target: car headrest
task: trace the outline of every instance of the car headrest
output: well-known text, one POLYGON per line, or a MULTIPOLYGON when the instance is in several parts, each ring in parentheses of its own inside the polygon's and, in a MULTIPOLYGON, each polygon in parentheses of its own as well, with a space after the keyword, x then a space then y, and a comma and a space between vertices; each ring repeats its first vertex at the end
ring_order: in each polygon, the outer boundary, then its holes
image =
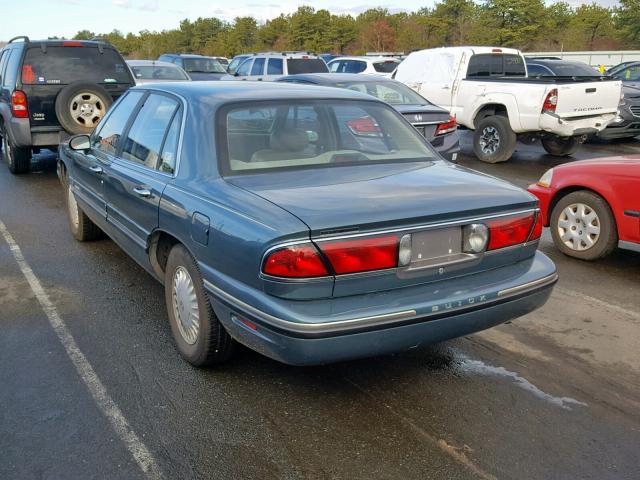
POLYGON ((270 140, 270 147, 275 150, 286 151, 301 151, 305 149, 309 143, 309 139, 307 133, 301 129, 282 129, 272 134, 270 140))

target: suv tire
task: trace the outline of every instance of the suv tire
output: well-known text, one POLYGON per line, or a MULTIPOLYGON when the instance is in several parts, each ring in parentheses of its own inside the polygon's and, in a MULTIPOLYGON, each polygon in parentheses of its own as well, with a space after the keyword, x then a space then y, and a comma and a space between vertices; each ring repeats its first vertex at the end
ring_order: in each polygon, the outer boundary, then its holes
POLYGON ((481 120, 477 124, 473 139, 473 150, 478 159, 487 163, 497 163, 509 160, 515 150, 517 138, 515 132, 511 129, 509 121, 507 117, 498 115, 492 115, 481 120))
POLYGON ((578 137, 546 136, 542 138, 541 142, 545 150, 552 156, 567 156, 572 155, 577 151, 580 146, 580 142, 578 137))
POLYGON ((183 245, 177 244, 170 251, 166 266, 164 283, 165 287, 165 298, 171 329, 179 352, 184 359, 196 367, 206 366, 226 362, 231 356, 234 349, 234 341, 216 316, 211 306, 208 296, 204 288, 201 274, 193 258, 183 245))
POLYGON ((1 133, 2 137, 2 159, 6 162, 11 173, 16 174, 29 173, 32 154, 31 149, 29 148, 18 147, 14 145, 9 136, 8 132, 3 128, 1 133))
POLYGON ((106 90, 99 85, 87 82, 76 82, 67 86, 60 91, 56 99, 55 106, 56 115, 62 127, 70 134, 90 134, 94 129, 98 122, 102 119, 113 102, 112 98, 106 90))

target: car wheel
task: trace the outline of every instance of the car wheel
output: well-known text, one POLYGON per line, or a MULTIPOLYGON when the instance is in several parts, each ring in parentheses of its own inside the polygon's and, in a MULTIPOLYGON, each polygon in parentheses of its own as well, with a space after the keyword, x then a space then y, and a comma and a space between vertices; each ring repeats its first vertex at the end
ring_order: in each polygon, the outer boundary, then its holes
POLYGON ((193 365, 198 367, 221 363, 229 359, 234 350, 234 342, 214 313, 204 288, 200 272, 193 258, 183 245, 178 244, 172 248, 168 258, 165 273, 165 299, 172 332, 179 352, 184 359, 193 365))
POLYGON ((66 178, 63 184, 65 195, 65 201, 70 229, 75 239, 82 242, 97 239, 102 232, 84 212, 77 202, 74 194, 69 184, 68 178, 66 178))
POLYGON ((569 156, 574 154, 580 146, 580 142, 577 137, 568 137, 546 136, 542 138, 541 142, 544 148, 550 155, 557 156, 569 156))
POLYGON ((511 128, 507 117, 497 115, 484 118, 478 124, 474 132, 473 145, 474 152, 478 159, 487 163, 497 163, 506 161, 512 156, 516 146, 517 137, 511 128))
POLYGON ((17 147, 12 143, 6 130, 3 127, 2 136, 2 158, 8 165, 9 170, 14 174, 20 174, 29 172, 32 154, 30 148, 25 148, 17 147))
POLYGON ((618 239, 616 223, 610 208, 606 201, 598 195, 589 191, 576 191, 561 198, 553 209, 550 221, 552 237, 557 248, 566 255, 585 260, 594 260, 606 256, 616 247, 618 239))
POLYGON ((60 91, 55 102, 55 109, 57 117, 62 127, 70 134, 87 134, 91 133, 99 122, 104 116, 112 103, 112 99, 108 92, 102 87, 98 85, 86 82, 76 82, 67 86, 60 91))

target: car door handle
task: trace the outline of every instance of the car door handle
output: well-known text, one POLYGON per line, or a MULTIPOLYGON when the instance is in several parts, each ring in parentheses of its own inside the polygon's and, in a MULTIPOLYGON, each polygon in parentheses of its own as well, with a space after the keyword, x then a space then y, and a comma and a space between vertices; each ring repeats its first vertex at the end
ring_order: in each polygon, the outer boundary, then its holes
POLYGON ((133 188, 133 192, 142 197, 143 197, 147 198, 152 196, 152 193, 149 187, 141 185, 142 186, 137 186, 133 188))
POLYGON ((102 167, 95 165, 89 167, 90 171, 95 173, 99 174, 103 173, 103 171, 102 167))

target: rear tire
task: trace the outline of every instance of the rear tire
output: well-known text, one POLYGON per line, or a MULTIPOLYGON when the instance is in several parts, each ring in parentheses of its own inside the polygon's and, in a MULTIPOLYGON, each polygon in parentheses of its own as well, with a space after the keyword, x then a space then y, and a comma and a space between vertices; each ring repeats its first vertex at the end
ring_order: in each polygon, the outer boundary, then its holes
POLYGON ((580 143, 577 137, 568 137, 546 136, 542 138, 541 142, 544 148, 550 155, 563 157, 572 155, 580 148, 580 143))
POLYGON ((486 117, 479 121, 474 132, 473 143, 473 150, 478 159, 487 163, 497 163, 509 160, 515 150, 517 137, 511 128, 507 117, 496 115, 486 117))
POLYGON ((75 196, 69 185, 68 176, 63 184, 65 195, 65 204, 67 208, 67 214, 71 232, 75 239, 81 242, 89 241, 97 239, 101 234, 100 228, 88 217, 77 203, 75 196))
POLYGON ((2 159, 6 162, 11 173, 18 174, 29 173, 32 155, 30 148, 17 147, 12 143, 7 131, 3 126, 2 135, 2 159))
POLYGON ((186 361, 195 366, 199 367, 222 363, 230 358, 234 349, 234 342, 214 313, 207 295, 204 289, 203 282, 200 272, 193 258, 183 245, 177 244, 172 248, 167 261, 165 272, 165 300, 171 328, 179 353, 186 361))
POLYGON ((566 255, 576 258, 589 261, 598 259, 607 255, 615 249, 618 239, 616 223, 608 203, 600 196, 590 191, 583 190, 571 193, 561 198, 554 207, 550 219, 550 228, 554 243, 559 250, 566 255))

